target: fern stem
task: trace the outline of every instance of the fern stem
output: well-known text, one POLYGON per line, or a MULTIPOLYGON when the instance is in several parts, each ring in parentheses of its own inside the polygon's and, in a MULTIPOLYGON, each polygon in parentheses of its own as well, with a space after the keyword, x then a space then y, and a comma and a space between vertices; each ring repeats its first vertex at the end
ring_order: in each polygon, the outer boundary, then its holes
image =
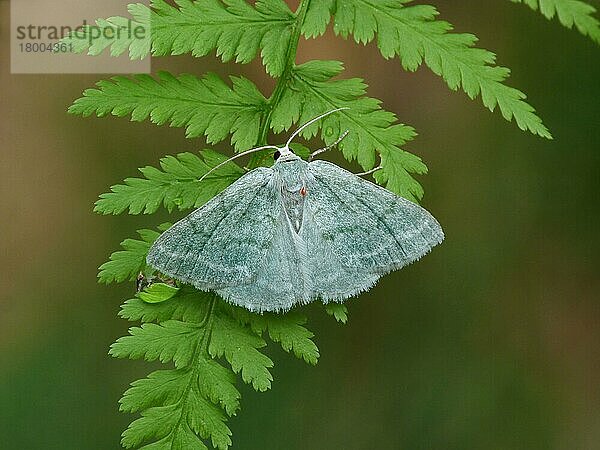
POLYGON ((182 404, 180 417, 177 424, 173 429, 171 433, 171 443, 174 438, 173 432, 179 428, 187 413, 187 409, 190 390, 192 389, 194 383, 198 383, 198 358, 203 354, 207 354, 212 331, 212 326, 217 296, 213 295, 210 301, 207 313, 198 326, 205 328, 201 338, 196 345, 192 358, 189 365, 189 369, 192 373, 190 380, 179 400, 179 403, 182 404))
MULTIPOLYGON (((261 122, 259 136, 256 145, 259 146, 266 145, 269 131, 271 127, 271 119, 274 110, 281 100, 288 86, 296 60, 297 51, 302 29, 311 0, 301 0, 296 12, 296 18, 286 55, 286 62, 284 70, 277 82, 273 92, 268 101, 268 106, 262 117, 261 122)), ((265 154, 257 153, 251 159, 248 166, 251 169, 257 167, 265 154)))

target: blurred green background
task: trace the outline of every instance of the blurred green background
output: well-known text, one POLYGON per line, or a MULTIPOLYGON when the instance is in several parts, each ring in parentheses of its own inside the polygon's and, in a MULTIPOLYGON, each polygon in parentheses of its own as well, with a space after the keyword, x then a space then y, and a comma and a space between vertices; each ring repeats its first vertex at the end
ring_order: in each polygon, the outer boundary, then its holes
MULTIPOLYGON (((421 178, 427 194, 422 202, 444 225, 448 240, 420 262, 387 277, 371 292, 349 302, 350 323, 341 327, 316 307, 308 308, 322 357, 317 367, 308 367, 273 346, 268 351, 276 363, 274 389, 261 395, 244 387, 243 410, 231 421, 236 449, 400 449, 471 450, 600 449, 600 277, 599 193, 600 187, 600 48, 578 34, 508 1, 449 0, 437 3, 443 16, 461 31, 476 33, 482 46, 498 53, 500 64, 514 69, 510 84, 525 91, 556 139, 550 142, 528 135, 460 93, 453 93, 427 69, 405 74, 397 61, 383 61, 374 46, 361 47, 331 36, 302 43, 298 59, 339 59, 347 63, 345 77, 360 76, 370 85, 369 95, 383 99, 385 108, 397 113, 401 121, 414 125, 421 136, 406 147, 429 163, 430 175, 421 178)), ((202 149, 203 140, 185 140, 183 130, 128 122, 125 118, 83 119, 64 113, 71 101, 103 75, 9 75, 9 1, 0 0, 1 26, 0 175, 2 219, 0 223, 0 450, 117 449, 120 434, 132 418, 117 412, 117 401, 129 382, 150 372, 151 364, 109 359, 106 349, 129 325, 116 317, 120 302, 132 295, 133 285, 97 286, 96 269, 135 229, 160 223, 166 217, 100 217, 91 212, 97 195, 165 154, 202 149)), ((273 86, 258 62, 247 66, 219 64, 215 58, 172 57, 154 60, 153 68, 175 72, 242 74, 257 82, 267 96, 273 86)))

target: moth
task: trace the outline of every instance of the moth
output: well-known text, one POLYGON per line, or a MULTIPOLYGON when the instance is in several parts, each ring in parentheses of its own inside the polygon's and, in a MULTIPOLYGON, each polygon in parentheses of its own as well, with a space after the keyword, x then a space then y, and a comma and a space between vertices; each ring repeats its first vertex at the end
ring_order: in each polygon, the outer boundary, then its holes
POLYGON ((204 291, 214 291, 226 300, 254 312, 284 312, 297 305, 320 299, 323 303, 343 301, 373 287, 382 276, 418 260, 445 238, 439 222, 425 209, 373 183, 330 162, 319 160, 308 162, 297 156, 290 148, 291 140, 306 127, 325 116, 340 110, 334 110, 312 120, 295 132, 284 147, 267 146, 245 152, 237 156, 268 148, 276 149, 273 167, 260 167, 250 171, 204 205, 175 224, 158 238, 149 251, 147 263, 162 273, 204 291))

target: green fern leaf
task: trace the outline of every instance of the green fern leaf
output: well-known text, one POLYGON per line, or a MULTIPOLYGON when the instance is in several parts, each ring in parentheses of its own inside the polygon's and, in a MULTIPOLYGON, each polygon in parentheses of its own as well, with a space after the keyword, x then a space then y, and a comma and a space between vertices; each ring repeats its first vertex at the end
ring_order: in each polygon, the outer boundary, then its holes
POLYGON ((216 358, 224 356, 231 365, 235 373, 240 373, 244 382, 249 383, 258 391, 263 392, 270 388, 273 378, 268 369, 273 367, 273 362, 257 350, 266 346, 266 342, 249 329, 240 327, 239 322, 228 315, 226 309, 217 312, 208 350, 211 356, 216 358))
POLYGON ((407 198, 415 200, 421 198, 423 194, 422 186, 410 175, 427 173, 426 167, 418 157, 399 148, 416 135, 413 128, 403 124, 397 124, 395 114, 382 110, 378 99, 364 97, 366 86, 361 79, 330 80, 342 72, 342 63, 334 61, 312 61, 299 66, 294 69, 287 89, 272 115, 272 126, 276 132, 288 129, 296 122, 304 122, 334 108, 345 107, 350 109, 329 116, 305 130, 302 135, 310 139, 321 126, 321 137, 328 145, 337 140, 346 131, 350 132, 339 146, 345 158, 349 160, 356 160, 366 170, 373 169, 377 160, 377 151, 380 155, 383 169, 378 172, 378 180, 391 190, 407 198))
POLYGON ((265 316, 266 321, 265 325, 265 329, 268 333, 271 340, 279 343, 285 351, 294 353, 297 358, 302 359, 307 363, 313 365, 317 364, 319 356, 319 351, 312 339, 315 335, 303 326, 307 321, 305 317, 296 313, 289 313, 282 316, 278 316, 271 314, 265 316))
POLYGON ((210 440, 214 448, 226 450, 231 444, 231 432, 226 424, 227 416, 232 415, 239 409, 240 394, 235 387, 235 377, 233 373, 210 358, 206 350, 210 336, 216 296, 186 290, 186 295, 178 295, 168 302, 156 305, 143 303, 143 307, 149 311, 156 309, 164 309, 164 305, 178 302, 179 308, 188 311, 187 320, 176 320, 177 314, 162 323, 143 323, 141 327, 130 328, 130 335, 120 339, 111 346, 110 355, 121 358, 173 361, 176 368, 172 370, 163 370, 152 373, 145 379, 134 382, 121 399, 121 410, 129 412, 141 412, 142 417, 134 421, 123 434, 122 445, 128 449, 147 445, 143 448, 207 448, 203 440, 210 440))
POLYGON ((102 194, 96 203, 94 211, 103 214, 120 214, 126 211, 130 214, 153 214, 162 205, 170 212, 176 209, 183 210, 199 207, 244 174, 244 170, 233 163, 226 164, 215 171, 201 182, 198 180, 212 168, 225 161, 226 157, 219 153, 211 150, 200 151, 200 157, 191 153, 181 153, 176 156, 166 156, 160 160, 160 169, 148 166, 139 170, 145 178, 129 178, 125 180, 125 184, 116 185, 111 187, 111 192, 102 194))
MULTIPOLYGON (((129 335, 119 339, 111 346, 110 354, 117 358, 143 359, 150 361, 173 362, 175 369, 154 372, 145 379, 133 382, 120 401, 122 412, 141 412, 142 417, 134 421, 123 434, 122 445, 127 448, 139 447, 164 449, 183 448, 206 448, 205 440, 210 440, 214 448, 227 449, 231 444, 231 433, 226 424, 227 416, 235 415, 240 406, 240 394, 235 385, 235 373, 240 373, 243 381, 250 384, 258 391, 270 389, 273 378, 269 370, 274 363, 259 350, 267 345, 261 334, 266 330, 274 342, 279 342, 286 351, 292 351, 299 357, 314 365, 320 352, 312 340, 313 334, 304 327, 306 318, 299 314, 281 315, 256 315, 220 300, 212 294, 201 292, 189 286, 183 286, 167 301, 156 303, 146 303, 139 297, 126 301, 119 315, 131 321, 141 321, 143 325, 129 329, 129 335), (231 366, 230 370, 215 360, 223 357, 231 366)), ((159 234, 144 231, 145 241, 149 245, 159 234)), ((138 253, 139 258, 144 261, 146 256, 138 253)))
POLYGON ((208 74, 201 79, 187 74, 176 77, 166 72, 160 72, 157 79, 143 74, 130 78, 118 76, 106 81, 97 82, 98 89, 86 89, 82 98, 77 99, 69 109, 70 113, 86 117, 95 114, 100 117, 110 114, 120 117, 131 115, 131 121, 142 121, 149 118, 154 124, 161 125, 168 123, 173 127, 186 127, 187 137, 206 136, 208 142, 215 143, 222 141, 232 134, 231 142, 236 149, 249 148, 256 143, 260 127, 260 120, 267 101, 252 82, 244 78, 230 77, 234 87, 230 87, 215 74, 208 74))
POLYGON ((122 305, 119 316, 130 321, 140 321, 146 323, 152 322, 161 323, 170 320, 177 320, 187 322, 191 322, 196 317, 202 314, 201 303, 196 301, 198 290, 188 286, 183 286, 175 297, 169 301, 156 304, 149 305, 138 298, 128 300, 122 305))
POLYGON ((307 11, 304 22, 302 25, 301 34, 308 38, 315 38, 324 34, 328 25, 331 20, 331 12, 333 5, 333 1, 331 0, 310 1, 307 11))
POLYGON ((138 233, 142 239, 141 240, 131 239, 127 239, 121 243, 123 250, 112 254, 109 261, 100 266, 98 276, 99 282, 104 283, 132 281, 143 271, 146 266, 145 259, 151 245, 160 233, 150 230, 139 230, 138 233))
POLYGON ((235 415, 240 408, 240 399, 241 395, 235 386, 236 378, 233 373, 214 360, 208 359, 201 359, 199 362, 202 375, 199 379, 199 384, 200 392, 214 403, 220 405, 226 412, 230 416, 235 415))
POLYGON ((242 308, 235 308, 233 313, 241 323, 249 325, 256 334, 261 335, 266 331, 272 341, 280 343, 283 349, 287 352, 293 352, 296 357, 303 360, 307 363, 313 365, 317 364, 319 356, 319 351, 312 339, 315 335, 303 326, 308 322, 305 316, 296 312, 290 312, 284 315, 278 314, 266 313, 262 315, 253 314, 242 308))
POLYGON ((113 17, 106 19, 97 19, 94 25, 87 25, 76 31, 72 32, 60 41, 67 45, 75 53, 82 53, 87 51, 87 55, 96 56, 109 49, 111 56, 119 56, 128 50, 130 59, 144 59, 151 51, 151 10, 143 4, 128 4, 128 10, 132 18, 118 17, 113 17), (101 29, 104 32, 98 33, 101 29))
POLYGON ((247 63, 254 59, 260 48, 264 64, 269 74, 277 77, 283 72, 285 61, 279 55, 284 55, 290 43, 292 25, 295 21, 295 16, 283 0, 258 0, 254 7, 243 0, 206 0, 193 2, 189 0, 176 0, 179 9, 174 8, 162 0, 154 0, 152 5, 156 12, 153 16, 152 24, 153 36, 153 53, 157 55, 180 54, 191 52, 195 56, 204 56, 213 50, 225 61, 235 60, 236 62, 247 63))
POLYGON ((341 323, 346 324, 348 320, 348 310, 345 304, 338 303, 329 303, 325 305, 326 313, 335 318, 336 321, 341 323))
POLYGON ((179 292, 180 288, 166 283, 154 283, 149 286, 141 292, 138 293, 138 297, 147 303, 155 304, 164 302, 172 298, 179 292))
POLYGON ((589 4, 579 0, 510 0, 514 3, 524 3, 532 9, 539 10, 546 18, 550 20, 557 16, 560 23, 567 28, 572 29, 574 25, 582 35, 587 36, 600 45, 600 22, 597 18, 593 16, 596 12, 596 8, 589 4))
POLYGON ((435 7, 426 5, 406 6, 411 0, 392 1, 388 0, 377 2, 370 0, 325 0, 334 14, 334 32, 345 38, 352 34, 357 43, 367 44, 376 38, 378 47, 385 58, 399 56, 405 70, 415 71, 423 62, 436 74, 442 77, 452 91, 462 88, 472 100, 480 94, 484 106, 493 111, 497 106, 506 120, 514 118, 519 128, 546 138, 552 137, 532 106, 525 102, 526 95, 518 90, 503 84, 510 72, 507 68, 495 66, 495 55, 489 51, 473 47, 478 39, 470 34, 449 33, 453 27, 447 22, 435 19, 438 13, 435 7))
POLYGON ((180 377, 179 383, 187 388, 179 402, 167 406, 150 408, 142 412, 142 417, 134 421, 122 435, 122 445, 126 448, 137 448, 144 444, 144 449, 162 449, 166 450, 181 449, 200 449, 204 450, 208 448, 200 439, 210 439, 214 448, 222 450, 226 450, 231 444, 231 431, 226 424, 227 417, 218 407, 204 397, 200 391, 196 377, 201 375, 192 370, 185 376, 180 377), (161 439, 153 442, 157 438, 161 439))
POLYGON ((185 383, 181 382, 181 378, 189 376, 189 371, 182 369, 174 369, 170 370, 160 370, 152 373, 146 378, 132 382, 131 387, 125 392, 119 402, 121 411, 132 413, 145 410, 156 405, 175 403, 184 393, 185 383))
MULTIPOLYGON (((145 309, 149 314, 141 314, 149 320, 164 316, 166 304, 176 304, 171 318, 159 323, 146 323, 130 329, 130 335, 120 339, 111 346, 110 354, 115 357, 136 359, 143 358, 149 361, 159 360, 163 363, 173 361, 176 369, 156 371, 144 379, 134 382, 121 399, 121 410, 128 412, 140 412, 142 417, 134 421, 123 434, 122 445, 128 449, 145 445, 149 448, 207 448, 204 441, 209 440, 214 448, 227 449, 231 444, 231 432, 226 424, 227 417, 235 414, 239 409, 240 394, 235 386, 236 378, 233 371, 224 367, 210 356, 208 350, 212 346, 221 346, 219 342, 213 343, 215 329, 219 329, 218 320, 229 320, 227 348, 237 348, 235 357, 230 358, 234 363, 233 369, 247 374, 245 378, 248 382, 258 383, 258 376, 254 376, 256 368, 260 365, 271 367, 271 360, 255 349, 265 344, 248 328, 226 315, 230 307, 213 295, 186 288, 182 294, 165 303, 154 305, 143 303, 137 305, 140 310, 145 309), (155 309, 162 310, 159 314, 153 313, 155 309)), ((124 304, 124 311, 130 307, 132 300, 124 304)), ((226 349, 225 354, 232 353, 226 349)))
POLYGON ((130 335, 119 339, 112 345, 109 354, 117 358, 144 359, 149 362, 158 360, 163 363, 173 361, 178 368, 187 366, 192 358, 195 344, 202 331, 200 327, 183 322, 172 320, 159 324, 145 324, 140 327, 134 327, 129 330, 130 335))
POLYGON ((254 6, 244 0, 204 0, 200 1, 182 0, 175 0, 176 7, 163 0, 153 0, 150 8, 140 4, 129 5, 128 9, 132 18, 116 17, 97 21, 97 26, 104 28, 114 28, 115 32, 106 37, 90 40, 92 27, 87 27, 80 33, 71 33, 63 42, 73 45, 74 52, 81 53, 87 50, 89 55, 96 55, 110 47, 112 55, 117 56, 129 49, 130 58, 143 58, 151 52, 154 56, 175 55, 190 53, 197 57, 205 56, 213 51, 225 62, 233 60, 240 63, 247 63, 253 60, 260 51, 267 73, 277 77, 283 72, 285 64, 284 56, 289 46, 296 17, 283 0, 258 0, 254 6), (115 31, 122 25, 134 27, 142 27, 152 39, 134 39, 126 33, 119 34, 115 31), (127 20, 134 20, 130 26, 127 20))

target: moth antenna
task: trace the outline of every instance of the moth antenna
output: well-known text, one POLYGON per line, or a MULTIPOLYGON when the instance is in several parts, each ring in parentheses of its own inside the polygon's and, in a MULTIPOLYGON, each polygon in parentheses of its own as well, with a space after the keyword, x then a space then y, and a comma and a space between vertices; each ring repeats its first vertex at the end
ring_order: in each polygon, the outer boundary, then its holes
POLYGON ((324 113, 313 119, 303 125, 292 134, 288 140, 286 144, 285 148, 288 148, 294 138, 306 128, 314 123, 331 114, 344 110, 348 110, 351 109, 347 107, 338 108, 324 113))
POLYGON ((313 161, 316 156, 327 151, 336 146, 349 134, 349 130, 347 130, 333 143, 323 148, 317 150, 310 154, 309 158, 309 162, 313 161))
POLYGON ((278 147, 271 145, 264 146, 248 150, 233 156, 212 168, 197 181, 201 181, 213 172, 221 167, 226 164, 240 157, 259 151, 267 149, 278 149, 278 147))
POLYGON ((381 164, 376 167, 368 171, 360 173, 357 173, 354 175, 359 176, 366 176, 374 173, 382 169, 383 168, 381 165, 381 164))

